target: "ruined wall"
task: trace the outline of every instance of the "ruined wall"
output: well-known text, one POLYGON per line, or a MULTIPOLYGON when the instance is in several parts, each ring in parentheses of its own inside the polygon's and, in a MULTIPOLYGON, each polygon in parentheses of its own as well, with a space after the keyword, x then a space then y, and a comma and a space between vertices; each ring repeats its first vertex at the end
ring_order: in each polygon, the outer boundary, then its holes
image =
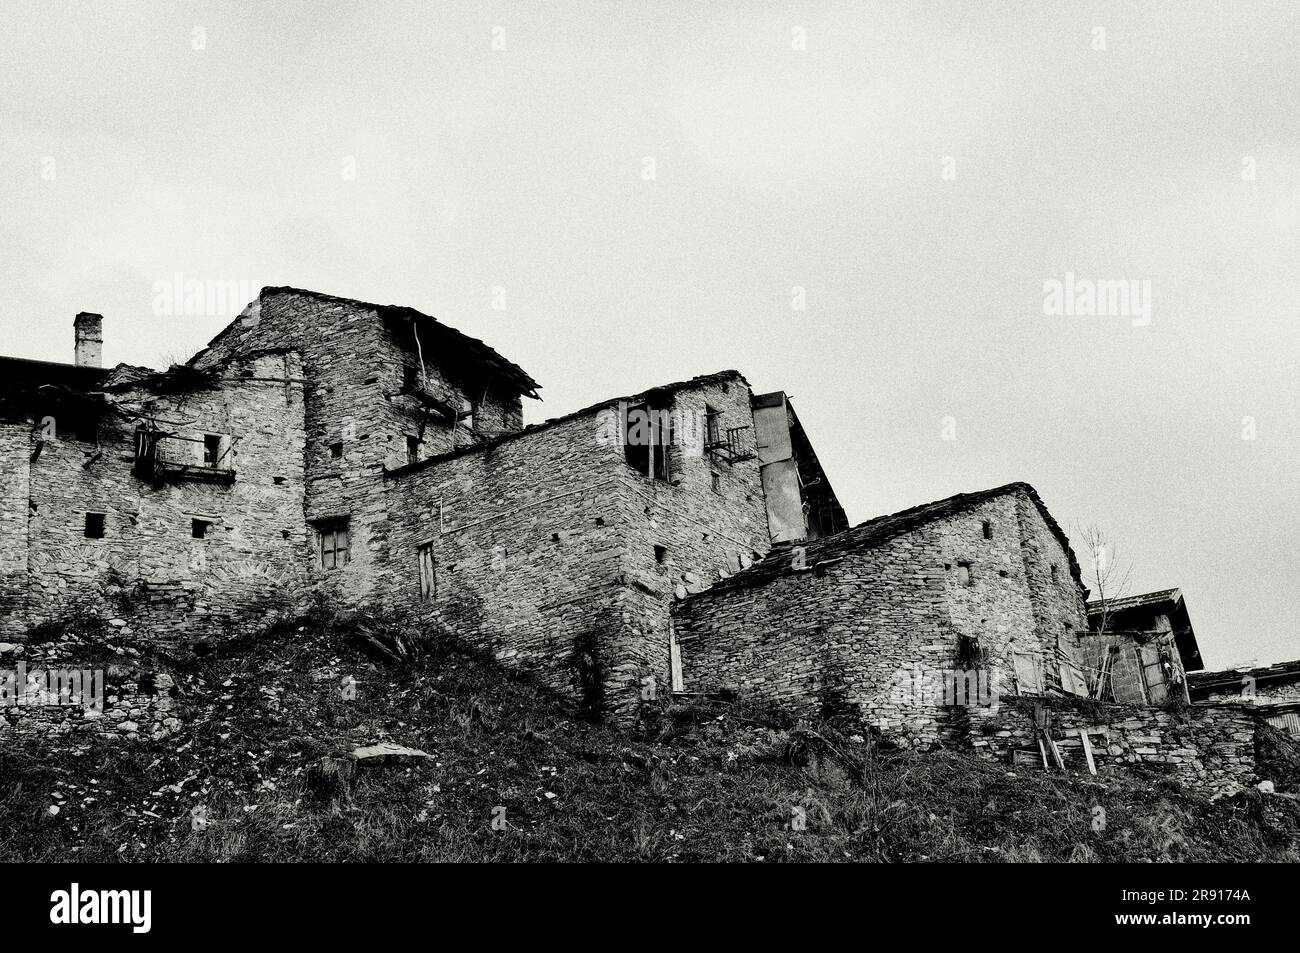
POLYGON ((193 714, 192 706, 184 705, 172 675, 155 664, 142 664, 138 650, 115 643, 123 628, 100 624, 95 631, 64 632, 56 642, 0 645, 0 742, 9 737, 91 736, 116 740, 159 739, 175 733, 193 714))
MULTIPOLYGON (((216 633, 258 618, 301 578, 305 567, 306 531, 303 525, 303 396, 297 358, 279 353, 232 364, 217 383, 175 393, 156 394, 144 390, 113 394, 123 413, 105 413, 98 422, 98 443, 82 441, 65 426, 28 467, 29 495, 21 507, 27 521, 26 584, 29 607, 23 625, 57 617, 84 604, 104 614, 129 619, 136 631, 165 640, 216 633), (175 453, 192 452, 199 463, 204 433, 227 435, 234 483, 171 478, 153 483, 134 473, 136 413, 197 442, 171 441, 175 453), (87 537, 87 513, 103 514, 103 538, 87 537), (193 538, 195 518, 211 523, 203 539, 193 538)), ((33 421, 28 427, 29 457, 36 438, 33 421)))
MULTIPOLYGON (((630 468, 617 441, 616 413, 610 410, 564 420, 483 449, 462 453, 388 480, 376 595, 391 604, 407 607, 491 650, 498 659, 531 673, 579 707, 614 715, 626 714, 638 700, 642 677, 653 676, 657 690, 668 689, 669 606, 676 586, 703 586, 765 546, 766 524, 755 468, 749 462, 729 469, 715 493, 707 462, 683 449, 672 473, 681 485, 649 480, 630 468), (427 543, 436 566, 436 592, 422 600, 418 548, 427 543)), ((676 397, 683 411, 726 396, 736 409, 747 409, 748 389, 734 383, 726 394, 704 390, 676 397)))
MULTIPOLYGON (((1034 605, 1045 596, 1031 588, 1017 495, 1007 494, 946 518, 934 519, 870 548, 852 547, 851 535, 771 554, 768 559, 789 561, 789 567, 762 586, 737 585, 744 577, 681 602, 676 611, 677 639, 681 646, 687 691, 731 688, 803 712, 852 705, 868 723, 900 742, 926 747, 946 735, 952 713, 943 703, 943 680, 959 666, 959 636, 966 636, 979 646, 993 691, 1013 691, 1025 673, 1025 659, 1042 672, 1056 665, 1057 641, 1038 622, 1053 610, 1063 614, 1075 600, 1066 589, 1053 609, 1034 605), (985 520, 990 524, 991 538, 984 536, 985 520)), ((1020 691, 1042 690, 1041 685, 1021 684, 1020 691)))
MULTIPOLYGON (((1088 729, 1094 762, 1100 772, 1138 765, 1166 772, 1181 783, 1206 794, 1233 793, 1256 782, 1256 720, 1250 709, 1236 705, 1202 706, 1172 710, 1133 705, 1072 704, 1061 699, 1051 703, 1052 732, 1068 770, 1088 772, 1078 728, 1088 729)), ((969 709, 969 741, 982 758, 1012 763, 1014 751, 1029 753, 1021 756, 1027 764, 1041 763, 1033 730, 1032 701, 1004 697, 996 707, 969 709)))
MULTIPOLYGON (((160 675, 144 679, 139 669, 129 666, 115 665, 100 667, 104 697, 99 707, 86 703, 70 704, 67 696, 60 700, 58 685, 67 676, 61 673, 50 683, 43 665, 6 670, 0 664, 0 741, 10 737, 94 736, 113 740, 161 739, 177 732, 182 724, 181 712, 170 692, 171 676, 160 675), (16 680, 20 671, 29 687, 20 700, 9 690, 6 679, 16 680), (38 690, 52 684, 53 690, 38 690)), ((95 678, 94 669, 86 668, 84 681, 95 678)))

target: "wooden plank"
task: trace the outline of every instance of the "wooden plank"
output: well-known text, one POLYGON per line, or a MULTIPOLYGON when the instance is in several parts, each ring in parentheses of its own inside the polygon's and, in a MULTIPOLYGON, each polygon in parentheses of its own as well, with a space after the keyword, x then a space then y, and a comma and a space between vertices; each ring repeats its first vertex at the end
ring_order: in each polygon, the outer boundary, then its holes
POLYGON ((1051 750, 1054 759, 1057 765, 1062 771, 1066 771, 1066 767, 1059 749, 1054 740, 1047 736, 1046 741, 1051 750))
POLYGON ((1110 671, 1112 663, 1113 655, 1108 645, 1103 657, 1093 695, 1094 698, 1101 699, 1104 693, 1108 678, 1110 678, 1110 671))
POLYGON ((1092 748, 1088 736, 1088 731, 1084 728, 1079 728, 1078 732, 1090 774, 1095 775, 1097 774, 1092 748))
POLYGON ((1036 658, 1028 653, 1013 653, 1012 659, 1017 693, 1021 695, 1030 694, 1042 694, 1042 682, 1036 658))
POLYGON ((1050 770, 1047 755, 1041 734, 1037 734, 1037 741, 1043 768, 1046 771, 1050 770))

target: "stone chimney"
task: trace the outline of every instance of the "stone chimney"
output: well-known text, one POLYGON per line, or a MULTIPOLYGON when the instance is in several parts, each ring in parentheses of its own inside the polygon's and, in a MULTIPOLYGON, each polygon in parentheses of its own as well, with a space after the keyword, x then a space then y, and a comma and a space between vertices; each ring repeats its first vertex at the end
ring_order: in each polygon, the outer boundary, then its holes
POLYGON ((75 337, 75 365, 85 367, 102 367, 102 315, 85 312, 77 313, 74 321, 75 337))

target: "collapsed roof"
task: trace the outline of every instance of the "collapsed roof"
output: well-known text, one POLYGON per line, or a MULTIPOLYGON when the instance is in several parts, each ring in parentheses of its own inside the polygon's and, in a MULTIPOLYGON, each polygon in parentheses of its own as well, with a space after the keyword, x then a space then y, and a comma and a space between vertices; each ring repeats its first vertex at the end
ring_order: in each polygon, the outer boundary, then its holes
POLYGON ((1188 689, 1193 699, 1205 698, 1217 690, 1241 690, 1246 683, 1256 686, 1274 684, 1300 683, 1300 659, 1268 665, 1192 673, 1188 675, 1188 689))

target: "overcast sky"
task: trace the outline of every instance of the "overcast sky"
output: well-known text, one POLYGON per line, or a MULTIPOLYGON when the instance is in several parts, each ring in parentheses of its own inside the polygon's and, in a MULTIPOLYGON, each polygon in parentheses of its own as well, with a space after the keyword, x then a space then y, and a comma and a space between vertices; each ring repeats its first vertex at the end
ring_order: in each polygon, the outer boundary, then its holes
POLYGON ((156 282, 183 280, 293 286, 420 309, 490 343, 542 382, 544 402, 525 407, 530 422, 657 384, 734 366, 759 390, 788 391, 852 520, 1019 479, 1032 483, 1064 527, 1098 523, 1134 567, 1134 591, 1182 586, 1208 666, 1300 658, 1297 372, 1300 282, 1300 3, 1286 2, 736 3, 425 2, 0 2, 0 353, 71 361, 73 315, 83 309, 105 314, 105 361, 160 365, 189 356, 238 313, 159 313, 156 282), (1129 312, 1045 315, 1046 286, 1073 280, 1138 282, 1129 312))

